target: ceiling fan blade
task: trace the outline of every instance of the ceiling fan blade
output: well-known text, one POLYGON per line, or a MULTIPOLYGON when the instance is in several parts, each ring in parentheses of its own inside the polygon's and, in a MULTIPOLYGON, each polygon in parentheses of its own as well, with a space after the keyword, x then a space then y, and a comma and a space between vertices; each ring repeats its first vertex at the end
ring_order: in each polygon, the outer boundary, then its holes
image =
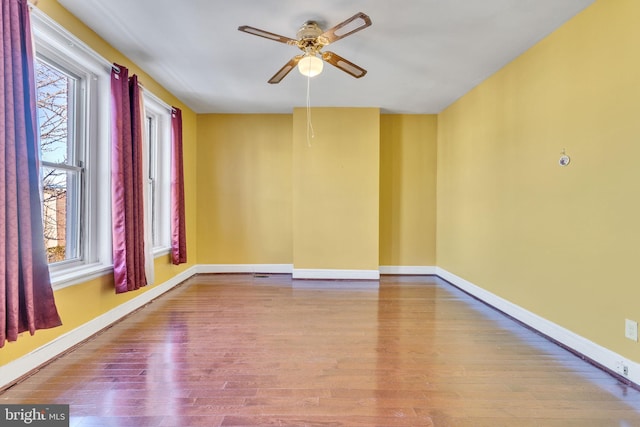
POLYGON ((351 62, 332 52, 325 51, 327 52, 322 52, 322 59, 356 78, 360 78, 364 76, 368 71, 351 62))
POLYGON ((323 33, 319 38, 323 37, 330 43, 332 43, 369 26, 372 24, 371 20, 368 15, 360 12, 323 33))
POLYGON ((288 62, 267 82, 271 84, 276 84, 280 82, 292 69, 296 67, 296 66, 300 60, 305 55, 297 55, 288 62))
POLYGON ((266 38, 272 40, 291 45, 296 45, 297 41, 293 39, 273 33, 249 26, 239 26, 238 30, 246 33, 266 38))

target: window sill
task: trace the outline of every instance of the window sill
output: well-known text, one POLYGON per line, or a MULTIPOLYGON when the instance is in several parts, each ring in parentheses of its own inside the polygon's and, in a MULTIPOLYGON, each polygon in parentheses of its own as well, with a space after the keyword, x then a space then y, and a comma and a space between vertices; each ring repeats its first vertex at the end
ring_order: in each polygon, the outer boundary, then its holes
POLYGON ((153 249, 153 257, 156 258, 160 256, 162 256, 170 254, 171 250, 171 247, 158 247, 153 249))
MULTIPOLYGON (((113 273, 113 266, 97 263, 84 265, 73 268, 66 269, 62 271, 52 272, 50 274, 52 285, 54 291, 85 282, 95 279, 104 275, 113 273)), ((153 249, 153 255, 154 259, 160 256, 168 255, 171 251, 171 247, 159 247, 153 249)))
POLYGON ((54 291, 62 289, 70 286, 88 281, 113 272, 113 265, 97 264, 97 263, 76 267, 78 268, 69 269, 59 272, 52 272, 51 275, 52 286, 54 291))

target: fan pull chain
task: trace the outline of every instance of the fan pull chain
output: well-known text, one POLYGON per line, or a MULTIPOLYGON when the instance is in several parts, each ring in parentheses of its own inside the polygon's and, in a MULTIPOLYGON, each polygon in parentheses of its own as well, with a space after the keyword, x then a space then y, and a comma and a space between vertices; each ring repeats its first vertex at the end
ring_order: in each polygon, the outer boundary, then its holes
POLYGON ((311 118, 311 113, 310 90, 310 81, 311 77, 307 75, 307 97, 306 101, 307 113, 307 130, 306 128, 307 136, 307 144, 310 148, 311 144, 311 139, 315 137, 312 123, 311 118))

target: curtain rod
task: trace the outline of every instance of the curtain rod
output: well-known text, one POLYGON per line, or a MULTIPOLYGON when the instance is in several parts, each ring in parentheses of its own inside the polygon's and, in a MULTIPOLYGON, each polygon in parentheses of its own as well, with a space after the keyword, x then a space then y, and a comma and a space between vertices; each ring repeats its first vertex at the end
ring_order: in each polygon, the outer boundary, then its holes
MULTIPOLYGON (((155 102, 166 109, 171 112, 175 112, 176 110, 175 108, 169 105, 157 96, 151 92, 147 90, 142 82, 138 81, 138 87, 143 90, 144 93, 155 102)), ((111 66, 116 73, 120 73, 120 69, 114 62, 111 66)))
MULTIPOLYGON (((145 92, 146 96, 150 97, 155 102, 171 112, 175 112, 176 108, 172 107, 157 96, 145 88, 142 82, 138 81, 138 86, 145 92)), ((110 63, 111 68, 117 73, 120 73, 120 68, 114 63, 110 63)))

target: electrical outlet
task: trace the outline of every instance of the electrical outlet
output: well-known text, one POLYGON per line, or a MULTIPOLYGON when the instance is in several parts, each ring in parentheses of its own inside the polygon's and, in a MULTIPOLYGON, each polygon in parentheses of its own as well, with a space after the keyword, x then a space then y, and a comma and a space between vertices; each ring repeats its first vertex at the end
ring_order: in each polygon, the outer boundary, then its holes
POLYGON ((624 361, 620 360, 621 361, 617 361, 615 365, 615 369, 616 373, 620 374, 626 377, 629 373, 628 370, 628 366, 624 361))
POLYGON ((638 325, 636 321, 625 319, 625 337, 629 339, 637 342, 638 340, 638 325))

